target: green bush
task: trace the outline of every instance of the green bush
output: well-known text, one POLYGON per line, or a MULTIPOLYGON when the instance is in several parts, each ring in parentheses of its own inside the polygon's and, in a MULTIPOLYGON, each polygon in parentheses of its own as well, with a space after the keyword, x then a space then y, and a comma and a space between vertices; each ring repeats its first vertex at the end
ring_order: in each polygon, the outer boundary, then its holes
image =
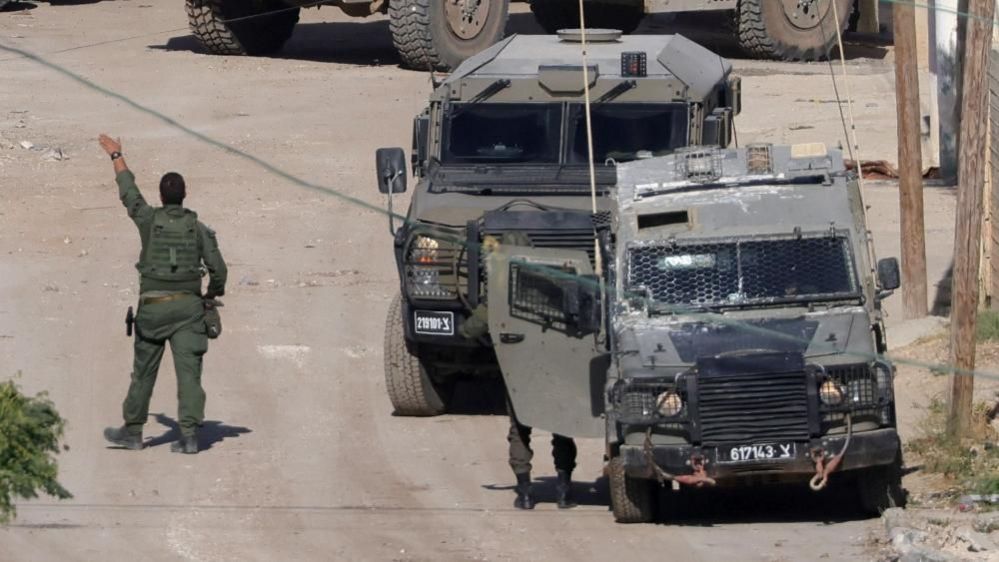
POLYGON ((58 442, 63 434, 65 422, 44 393, 31 397, 23 395, 13 381, 0 383, 0 524, 7 523, 16 516, 14 498, 35 499, 40 491, 63 500, 73 496, 57 481, 57 465, 54 456, 59 450, 58 442))
POLYGON ((977 318, 976 331, 976 340, 979 342, 994 341, 999 340, 999 311, 990 310, 980 310, 977 318))

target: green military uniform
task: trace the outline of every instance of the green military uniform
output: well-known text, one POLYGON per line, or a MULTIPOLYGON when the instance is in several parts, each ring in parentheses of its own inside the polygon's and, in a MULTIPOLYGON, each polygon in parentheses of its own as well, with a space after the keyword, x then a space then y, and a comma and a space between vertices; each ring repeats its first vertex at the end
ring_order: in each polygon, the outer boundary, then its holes
POLYGON ((125 427, 130 434, 140 434, 148 416, 149 404, 165 345, 169 341, 176 371, 178 391, 178 421, 183 436, 193 436, 204 418, 205 394, 201 385, 202 361, 208 347, 208 339, 204 319, 204 305, 201 294, 201 279, 205 270, 210 274, 206 297, 223 296, 227 275, 227 268, 220 252, 214 232, 198 220, 196 213, 179 205, 150 206, 137 188, 133 174, 126 169, 116 175, 120 198, 139 231, 142 247, 139 261, 136 266, 140 273, 140 299, 135 321, 134 363, 129 390, 123 404, 125 427))
MULTIPOLYGON (((532 468, 533 451, 531 447, 532 428, 522 424, 518 420, 508 393, 506 393, 506 406, 510 424, 507 437, 508 445, 508 462, 517 479, 515 506, 522 509, 533 509, 535 500, 531 496, 530 475, 532 468)), ((553 459, 558 476, 556 487, 557 504, 560 508, 571 507, 571 474, 576 466, 577 449, 574 440, 570 437, 553 433, 551 442, 553 459)), ((476 339, 487 337, 489 332, 488 309, 486 303, 480 303, 459 327, 458 334, 467 339, 476 339)), ((511 232, 502 234, 502 244, 514 246, 532 246, 531 241, 525 234, 518 232, 511 232)), ((493 251, 500 242, 493 239, 486 242, 483 249, 484 254, 493 251)))

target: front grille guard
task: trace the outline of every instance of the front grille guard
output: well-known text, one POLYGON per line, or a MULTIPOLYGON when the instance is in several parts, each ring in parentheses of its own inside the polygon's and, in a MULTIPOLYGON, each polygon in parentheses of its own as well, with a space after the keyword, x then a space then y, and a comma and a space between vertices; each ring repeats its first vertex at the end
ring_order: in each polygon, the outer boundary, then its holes
POLYGON ((840 388, 844 396, 843 404, 829 405, 819 402, 819 407, 823 429, 845 425, 847 416, 851 416, 854 421, 874 420, 883 425, 890 425, 893 421, 893 407, 894 397, 890 375, 891 371, 890 365, 878 362, 873 365, 865 363, 829 366, 830 367, 812 366, 817 374, 817 384, 821 385, 830 380, 840 388), (886 377, 884 381, 879 380, 879 372, 883 368, 886 377))
POLYGON ((620 381, 611 389, 611 404, 617 421, 622 424, 632 426, 653 426, 657 429, 674 434, 679 432, 689 436, 690 425, 685 378, 689 375, 679 375, 675 383, 661 380, 644 381, 640 379, 632 379, 620 381), (656 398, 667 391, 676 391, 684 402, 684 406, 676 416, 667 417, 659 413, 656 406, 656 398))
MULTIPOLYGON (((813 364, 806 365, 804 374, 807 380, 809 396, 809 425, 811 436, 816 437, 835 427, 845 426, 847 417, 851 417, 855 422, 870 418, 883 426, 891 425, 894 420, 893 396, 890 378, 891 366, 862 363, 827 367, 813 364), (828 406, 819 401, 818 388, 830 377, 835 377, 844 383, 849 399, 839 406, 828 406), (882 368, 888 380, 880 382, 876 371, 882 368), (870 381, 870 385, 862 385, 865 381, 870 381)), ((677 375, 675 381, 630 379, 622 380, 613 386, 609 396, 616 420, 621 424, 629 426, 645 426, 666 433, 682 432, 693 443, 702 444, 699 423, 692 424, 690 419, 698 417, 697 376, 693 371, 677 375), (672 389, 683 398, 684 407, 677 416, 664 417, 656 409, 656 397, 672 389)))
POLYGON ((462 242, 465 234, 449 229, 423 227, 414 229, 407 238, 402 251, 405 288, 408 295, 415 300, 455 300, 467 289, 467 272, 460 267, 465 248, 462 242), (432 248, 420 246, 422 240, 433 240, 436 245, 432 248))

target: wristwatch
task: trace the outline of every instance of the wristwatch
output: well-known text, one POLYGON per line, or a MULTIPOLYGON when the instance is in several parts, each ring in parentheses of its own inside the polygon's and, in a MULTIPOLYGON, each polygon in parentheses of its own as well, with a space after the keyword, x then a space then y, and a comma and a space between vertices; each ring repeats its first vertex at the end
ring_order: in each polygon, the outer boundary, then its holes
POLYGON ((122 153, 118 151, 113 151, 110 155, 111 160, 113 161, 122 157, 122 153))

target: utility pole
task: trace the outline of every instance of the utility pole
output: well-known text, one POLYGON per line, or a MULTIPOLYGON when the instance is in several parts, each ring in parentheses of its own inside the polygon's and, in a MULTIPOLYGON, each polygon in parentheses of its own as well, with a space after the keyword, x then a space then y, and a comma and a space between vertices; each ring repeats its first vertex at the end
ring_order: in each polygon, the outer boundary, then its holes
POLYGON ((951 375, 951 390, 949 402, 948 432, 955 437, 962 437, 968 434, 971 424, 974 378, 971 374, 975 367, 975 338, 979 297, 980 252, 982 240, 983 192, 987 162, 986 156, 987 112, 987 86, 988 58, 992 37, 992 27, 995 10, 995 0, 970 0, 966 37, 959 146, 957 212, 955 228, 955 257, 953 275, 951 323, 951 357, 954 370, 951 375))
POLYGON ((925 240, 920 115, 915 9, 911 3, 896 3, 893 7, 893 28, 896 60, 895 64, 900 208, 901 226, 901 249, 903 314, 906 319, 921 318, 927 316, 927 284, 925 240))

